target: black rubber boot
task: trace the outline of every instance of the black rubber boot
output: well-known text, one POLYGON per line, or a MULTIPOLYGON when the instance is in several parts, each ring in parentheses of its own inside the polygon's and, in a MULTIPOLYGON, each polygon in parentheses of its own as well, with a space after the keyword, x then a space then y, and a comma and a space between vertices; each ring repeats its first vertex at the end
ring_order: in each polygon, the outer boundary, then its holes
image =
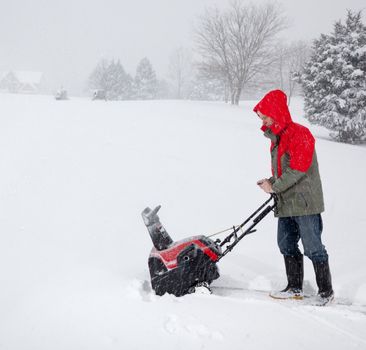
POLYGON ((304 271, 303 262, 303 254, 296 256, 284 256, 284 258, 288 283, 287 287, 282 291, 285 291, 292 290, 302 292, 303 284, 304 271))
POLYGON ((303 284, 304 269, 303 264, 303 254, 296 256, 284 256, 284 259, 288 283, 286 288, 280 291, 275 291, 270 293, 270 296, 277 299, 303 299, 303 290, 302 292, 303 284))
POLYGON ((329 263, 327 259, 326 261, 320 262, 313 262, 314 269, 316 277, 316 280, 319 290, 317 295, 324 299, 329 299, 329 301, 333 299, 334 294, 332 286, 331 273, 330 274, 329 263))

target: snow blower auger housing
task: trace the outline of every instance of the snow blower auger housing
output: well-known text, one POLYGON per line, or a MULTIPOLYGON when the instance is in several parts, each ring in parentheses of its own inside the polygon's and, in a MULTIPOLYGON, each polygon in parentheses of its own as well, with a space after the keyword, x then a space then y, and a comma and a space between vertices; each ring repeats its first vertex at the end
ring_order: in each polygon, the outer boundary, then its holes
POLYGON ((152 210, 148 207, 142 212, 142 216, 151 238, 154 246, 151 251, 148 261, 152 287, 157 295, 162 295, 168 293, 180 296, 193 292, 196 286, 203 284, 209 287, 212 281, 220 277, 217 262, 235 247, 244 236, 254 232, 253 228, 270 212, 276 207, 277 201, 276 195, 272 194, 270 198, 263 204, 247 219, 241 225, 232 227, 230 234, 221 241, 218 238, 215 242, 209 237, 202 235, 189 237, 180 241, 174 242, 162 225, 157 213, 162 206, 159 206, 152 210), (251 219, 253 221, 245 231, 243 228, 251 219), (273 199, 273 205, 267 205, 267 204, 273 199))

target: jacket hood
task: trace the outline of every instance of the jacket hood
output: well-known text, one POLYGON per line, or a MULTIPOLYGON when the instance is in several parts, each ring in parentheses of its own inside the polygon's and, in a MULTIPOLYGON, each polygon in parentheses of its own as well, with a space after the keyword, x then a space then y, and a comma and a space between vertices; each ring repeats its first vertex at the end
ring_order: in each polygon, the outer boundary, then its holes
POLYGON ((259 110, 263 114, 273 119, 275 121, 271 126, 267 127, 263 125, 261 129, 264 131, 269 128, 273 133, 277 135, 283 130, 291 123, 292 123, 292 119, 287 105, 287 96, 283 91, 279 90, 274 90, 267 93, 257 105, 253 109, 256 114, 259 110))

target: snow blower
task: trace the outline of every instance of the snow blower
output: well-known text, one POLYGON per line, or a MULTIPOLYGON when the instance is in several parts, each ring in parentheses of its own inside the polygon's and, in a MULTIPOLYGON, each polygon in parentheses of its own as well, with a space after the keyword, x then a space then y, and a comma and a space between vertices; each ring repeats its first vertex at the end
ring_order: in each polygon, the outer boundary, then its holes
POLYGON ((179 296, 194 292, 197 287, 204 286, 209 290, 209 285, 220 276, 217 263, 228 253, 247 235, 256 231, 254 228, 264 217, 276 207, 277 203, 277 198, 275 194, 271 194, 271 197, 266 201, 251 215, 241 224, 230 228, 230 232, 223 240, 217 239, 214 242, 210 237, 202 235, 189 237, 180 241, 174 242, 168 233, 163 227, 157 214, 161 206, 158 206, 152 210, 147 206, 142 213, 142 217, 152 240, 154 246, 151 251, 148 261, 152 287, 157 295, 163 295, 167 293, 173 294, 179 296), (244 226, 249 223, 249 227, 244 230, 244 226), (267 206, 272 199, 272 204, 267 206))

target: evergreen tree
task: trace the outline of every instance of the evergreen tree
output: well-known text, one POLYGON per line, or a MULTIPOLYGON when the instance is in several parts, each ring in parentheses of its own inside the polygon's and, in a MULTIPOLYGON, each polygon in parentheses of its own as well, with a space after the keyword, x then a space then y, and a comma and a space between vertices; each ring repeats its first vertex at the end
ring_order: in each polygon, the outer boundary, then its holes
POLYGON ((132 86, 131 78, 125 71, 122 65, 119 60, 116 62, 112 61, 108 67, 106 75, 107 87, 106 91, 107 99, 112 100, 125 100, 131 98, 131 84, 132 86))
POLYGON ((108 67, 105 73, 105 91, 107 100, 116 100, 120 99, 119 85, 118 76, 120 72, 118 71, 117 64, 116 64, 113 59, 108 66, 108 67))
POLYGON ((102 59, 97 65, 96 67, 91 74, 88 81, 88 87, 91 89, 96 89, 105 90, 106 88, 106 76, 109 65, 109 63, 106 59, 102 59))
POLYGON ((135 98, 140 99, 155 99, 157 94, 158 83, 155 72, 150 62, 147 58, 143 58, 140 62, 136 70, 136 74, 134 82, 134 90, 135 98))
POLYGON ((310 122, 324 126, 332 131, 331 136, 339 141, 353 143, 366 142, 366 26, 362 23, 361 12, 355 13, 349 10, 345 24, 340 21, 335 24, 333 33, 326 35, 322 34, 320 38, 314 41, 312 57, 306 65, 303 74, 299 77, 304 91, 305 101, 305 116, 310 122))
POLYGON ((113 60, 109 62, 103 59, 97 66, 90 76, 89 81, 89 87, 93 89, 101 90, 104 92, 106 99, 111 100, 123 100, 131 98, 132 94, 132 79, 130 75, 126 73, 122 65, 119 60, 116 62, 113 60))

